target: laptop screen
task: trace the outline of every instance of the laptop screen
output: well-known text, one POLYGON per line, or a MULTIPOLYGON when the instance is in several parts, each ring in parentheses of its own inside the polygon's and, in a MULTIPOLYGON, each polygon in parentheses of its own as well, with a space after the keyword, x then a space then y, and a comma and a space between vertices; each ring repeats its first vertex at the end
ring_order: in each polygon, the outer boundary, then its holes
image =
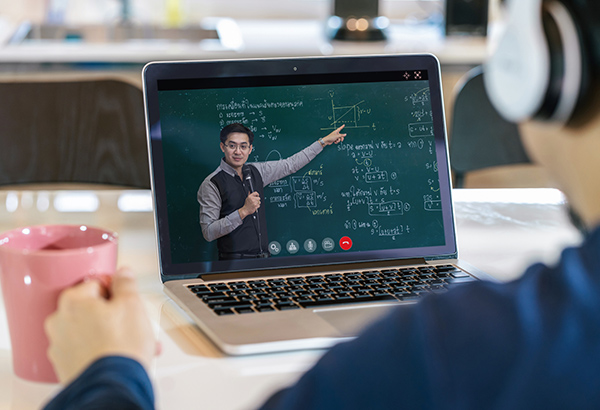
POLYGON ((392 259, 449 257, 456 254, 438 60, 430 55, 385 56, 155 63, 146 66, 144 73, 154 197, 162 275, 165 280, 212 273, 392 259), (257 165, 254 169, 266 179, 266 170, 277 169, 283 176, 262 186, 261 211, 241 235, 240 215, 227 216, 243 205, 248 191, 241 193, 230 189, 248 189, 246 182, 260 183, 260 178, 239 176, 236 183, 225 154, 228 148, 220 143, 220 131, 232 123, 240 124, 252 131, 254 139, 244 167, 275 161, 267 166, 257 165), (204 236, 200 224, 201 203, 216 207, 214 221, 228 217, 215 234, 259 243, 260 257, 245 253, 246 245, 242 250, 230 249, 236 241, 204 236), (305 165, 295 172, 280 171, 287 159, 307 148, 310 153, 305 165), (317 141, 343 125, 346 136, 342 142, 322 147, 317 141), (198 192, 201 185, 208 178, 212 189, 198 192))

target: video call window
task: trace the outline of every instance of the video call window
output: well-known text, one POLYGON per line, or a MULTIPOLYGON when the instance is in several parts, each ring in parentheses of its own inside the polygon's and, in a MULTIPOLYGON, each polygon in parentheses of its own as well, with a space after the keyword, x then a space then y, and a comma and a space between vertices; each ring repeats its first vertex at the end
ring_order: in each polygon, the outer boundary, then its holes
POLYGON ((264 188, 263 204, 266 214, 271 258, 292 258, 302 256, 344 255, 389 249, 444 246, 445 238, 440 192, 438 166, 428 79, 426 70, 376 74, 364 82, 339 78, 298 78, 295 83, 266 86, 258 79, 249 84, 242 82, 235 88, 220 86, 218 81, 200 81, 179 90, 177 84, 159 84, 160 121, 172 264, 203 262, 208 270, 220 270, 215 241, 207 242, 202 236, 198 219, 199 207, 195 196, 202 181, 218 167, 223 154, 220 148, 219 132, 229 123, 241 123, 253 131, 255 138, 248 162, 276 161, 291 156, 343 124, 347 136, 341 144, 328 146, 300 171, 272 183, 264 188))

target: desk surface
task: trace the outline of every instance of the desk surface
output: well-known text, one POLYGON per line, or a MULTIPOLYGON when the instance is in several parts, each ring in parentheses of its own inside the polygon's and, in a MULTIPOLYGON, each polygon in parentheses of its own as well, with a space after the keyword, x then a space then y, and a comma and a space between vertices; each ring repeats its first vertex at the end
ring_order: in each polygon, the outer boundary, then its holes
MULTIPOLYGON (((148 311, 163 349, 162 355, 156 359, 152 371, 159 409, 245 409, 257 406, 271 393, 293 382, 322 355, 323 351, 306 351, 234 358, 223 356, 164 294, 159 278, 150 195, 148 191, 28 191, 0 191, 0 231, 27 225, 57 223, 79 223, 104 227, 120 232, 119 264, 134 267, 148 311)), ((559 250, 580 240, 578 233, 569 225, 562 197, 558 191, 545 189, 456 190, 454 196, 458 239, 461 257, 500 280, 509 280, 519 276, 525 267, 538 259, 551 264, 559 255, 559 250)), ((56 385, 27 382, 13 376, 10 345, 4 307, 0 303, 0 409, 36 409, 60 388, 56 385)))

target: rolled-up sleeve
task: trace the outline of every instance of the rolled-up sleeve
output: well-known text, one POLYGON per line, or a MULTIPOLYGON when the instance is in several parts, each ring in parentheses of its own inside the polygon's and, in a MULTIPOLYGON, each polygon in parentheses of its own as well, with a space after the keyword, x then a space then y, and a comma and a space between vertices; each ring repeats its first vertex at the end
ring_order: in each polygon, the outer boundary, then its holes
POLYGON ((203 182, 198 191, 197 198, 200 208, 199 220, 203 236, 206 240, 210 242, 228 234, 234 230, 242 224, 242 220, 237 210, 222 218, 219 218, 222 201, 219 191, 214 183, 207 179, 203 182))

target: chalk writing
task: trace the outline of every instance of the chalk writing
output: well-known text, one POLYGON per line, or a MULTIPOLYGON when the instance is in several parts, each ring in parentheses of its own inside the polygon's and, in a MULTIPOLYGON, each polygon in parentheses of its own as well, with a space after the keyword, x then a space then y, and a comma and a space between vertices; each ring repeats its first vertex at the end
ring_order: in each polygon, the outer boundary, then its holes
POLYGON ((296 208, 313 208, 317 206, 316 197, 315 192, 296 192, 294 195, 295 204, 296 208))
POLYGON ((404 101, 411 101, 413 106, 418 105, 424 106, 429 103, 430 99, 430 92, 429 87, 420 90, 409 95, 405 97, 404 101))
POLYGON ((277 109, 281 108, 290 109, 295 109, 303 106, 304 104, 302 100, 296 101, 270 101, 264 100, 260 102, 251 102, 247 99, 242 99, 244 100, 238 101, 233 100, 228 103, 217 103, 216 106, 217 111, 229 111, 251 109, 273 109, 273 108, 277 109))
POLYGON ((403 215, 404 211, 404 205, 402 201, 390 201, 386 202, 382 202, 377 204, 369 204, 368 208, 368 212, 370 216, 382 216, 403 215))
POLYGON ((439 200, 439 196, 434 198, 432 195, 425 195, 423 196, 424 204, 424 209, 427 211, 441 211, 442 209, 442 204, 440 198, 439 200))
POLYGON ((292 177, 292 186, 294 191, 312 191, 312 186, 311 182, 312 182, 310 177, 292 177))
POLYGON ((388 180, 388 175, 387 171, 377 171, 373 172, 367 172, 365 175, 365 181, 368 183, 383 182, 387 182, 388 180))
POLYGON ((409 136, 414 138, 421 137, 434 136, 433 123, 429 122, 425 122, 421 123, 412 123, 408 125, 409 132, 409 136))

